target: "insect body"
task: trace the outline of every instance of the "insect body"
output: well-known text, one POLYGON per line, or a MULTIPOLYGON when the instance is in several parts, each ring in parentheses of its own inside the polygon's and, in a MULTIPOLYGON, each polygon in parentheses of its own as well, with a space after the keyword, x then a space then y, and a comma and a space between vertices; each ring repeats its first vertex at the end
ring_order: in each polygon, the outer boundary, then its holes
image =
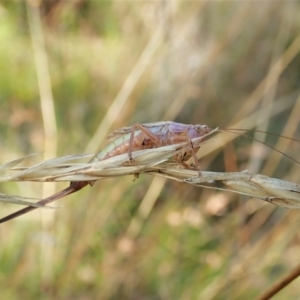
POLYGON ((143 124, 136 124, 130 127, 124 127, 112 133, 108 138, 115 140, 94 157, 93 160, 106 158, 128 152, 130 161, 132 161, 132 151, 155 148, 178 143, 186 141, 190 143, 190 150, 183 154, 176 155, 175 160, 178 162, 182 162, 193 156, 197 165, 196 153, 200 147, 194 149, 191 143, 191 139, 204 136, 205 137, 211 130, 207 125, 189 125, 168 121, 166 122, 162 122, 143 124), (112 147, 115 149, 108 149, 112 147))
MULTIPOLYGON (((200 147, 194 148, 192 144, 191 139, 199 137, 205 137, 211 130, 207 125, 189 125, 168 121, 166 122, 162 122, 142 124, 136 124, 132 126, 122 128, 114 132, 108 137, 111 141, 108 145, 94 156, 90 162, 100 161, 120 154, 128 153, 129 159, 133 164, 132 153, 134 151, 148 149, 179 143, 186 141, 190 145, 189 149, 175 156, 175 160, 179 163, 182 163, 192 156, 198 169, 200 169, 196 154, 200 147)), ((95 181, 80 181, 76 182, 71 182, 67 188, 57 193, 36 203, 44 205, 80 190, 88 184, 93 185, 95 181)), ((0 223, 3 223, 38 208, 33 206, 29 206, 27 207, 0 219, 0 223)))

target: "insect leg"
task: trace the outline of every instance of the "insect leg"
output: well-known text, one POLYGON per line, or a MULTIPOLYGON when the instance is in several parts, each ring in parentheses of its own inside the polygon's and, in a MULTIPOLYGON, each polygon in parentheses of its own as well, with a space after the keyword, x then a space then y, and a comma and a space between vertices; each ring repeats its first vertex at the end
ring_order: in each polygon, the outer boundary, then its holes
POLYGON ((130 137, 129 144, 128 154, 130 162, 133 162, 132 156, 133 144, 134 138, 134 134, 136 130, 140 130, 142 132, 147 136, 155 143, 159 146, 160 142, 159 138, 149 130, 147 129, 142 125, 138 123, 137 123, 132 126, 131 133, 130 137))
MULTIPOLYGON (((190 152, 191 152, 196 166, 199 173, 199 176, 201 176, 201 171, 200 166, 196 153, 199 149, 201 147, 199 147, 196 152, 195 149, 191 139, 185 134, 185 135, 180 136, 176 136, 172 139, 173 143, 177 143, 185 141, 187 142, 189 147, 188 146, 190 152)), ((183 157, 179 160, 178 161, 182 163, 184 161, 184 157, 183 157)), ((187 133, 188 129, 186 129, 182 134, 187 133)))

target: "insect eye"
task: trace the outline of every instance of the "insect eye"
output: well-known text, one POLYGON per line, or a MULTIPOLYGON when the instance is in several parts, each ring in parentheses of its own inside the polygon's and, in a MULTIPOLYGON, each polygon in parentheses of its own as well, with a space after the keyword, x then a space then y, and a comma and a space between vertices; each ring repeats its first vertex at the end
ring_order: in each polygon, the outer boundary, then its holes
POLYGON ((195 124, 194 129, 199 132, 204 132, 202 131, 206 132, 209 132, 210 130, 210 128, 206 125, 196 125, 195 124))

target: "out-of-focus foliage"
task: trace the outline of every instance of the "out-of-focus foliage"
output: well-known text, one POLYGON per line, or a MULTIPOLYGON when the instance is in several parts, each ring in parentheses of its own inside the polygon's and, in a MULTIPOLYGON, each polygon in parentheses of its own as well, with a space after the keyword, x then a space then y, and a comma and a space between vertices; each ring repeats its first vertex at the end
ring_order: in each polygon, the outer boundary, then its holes
MULTIPOLYGON (((297 137, 299 115, 300 37, 299 4, 295 1, 206 1, 42 1, 40 7, 33 1, 1 1, 0 6, 0 101, 1 163, 33 152, 46 153, 47 138, 58 145, 54 156, 96 151, 104 145, 107 134, 120 126, 166 120, 188 123, 198 123, 221 128, 231 127, 239 121, 239 128, 255 128, 297 137), (41 106, 46 97, 54 106, 56 119, 42 113, 41 106), (50 79, 53 102, 49 90, 42 92, 38 86, 46 86, 47 73, 50 79), (48 134, 46 128, 56 125, 58 134, 48 134), (39 31, 44 43, 33 44, 39 31), (47 71, 42 77, 36 76, 39 68, 47 71), (46 63, 39 53, 46 55, 46 63)), ((59 202, 63 206, 60 210, 36 212, 0 226, 1 245, 0 256, 0 286, 3 299, 72 299, 252 299, 299 262, 299 212, 285 210, 260 201, 227 193, 205 190, 178 183, 141 176, 136 180, 125 178, 107 180, 59 202)), ((246 169, 273 177, 299 182, 299 165, 267 147, 241 137, 201 159, 201 166, 208 171, 241 171, 246 169)), ((2 192, 32 197, 44 197, 50 184, 22 183, 16 185, 1 185, 2 192)), ((272 136, 252 135, 263 140, 299 161, 298 144, 272 136)), ((292 282, 276 299, 295 299, 300 291, 298 286, 292 282)), ((13 211, 13 205, 1 205, 1 216, 13 211)), ((209 151, 214 139, 209 139, 202 150, 209 151)))

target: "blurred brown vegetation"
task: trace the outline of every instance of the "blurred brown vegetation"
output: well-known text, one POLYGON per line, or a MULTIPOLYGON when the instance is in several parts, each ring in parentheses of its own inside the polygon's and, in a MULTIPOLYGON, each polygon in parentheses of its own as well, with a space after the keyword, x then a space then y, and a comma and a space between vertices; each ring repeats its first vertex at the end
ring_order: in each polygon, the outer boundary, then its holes
MULTIPOLYGON (((76 153, 95 153, 104 145, 107 134, 120 126, 166 120, 224 128, 255 128, 298 138, 300 58, 300 37, 299 4, 295 1, 126 1, 52 0, 32 1, 1 1, 0 6, 0 97, 1 163, 34 152, 41 153, 40 159, 76 153)), ((173 182, 142 176, 134 182, 129 178, 114 179, 101 182, 59 202, 63 207, 55 211, 38 211, 0 226, 1 244, 0 284, 2 299, 193 299, 252 299, 299 262, 299 212, 284 210, 258 200, 210 190, 204 190, 173 182)), ((200 162, 204 170, 219 171, 244 170, 299 182, 299 165, 269 148, 241 137, 227 143, 220 149, 213 148, 213 137, 202 148, 207 154, 200 162)), ((20 183, 1 185, 2 192, 43 198, 68 184, 20 183)), ((250 134, 299 160, 299 144, 268 135, 250 134)), ((300 287, 293 283, 278 295, 276 299, 296 299, 300 292, 300 287)), ((1 205, 1 216, 16 209, 11 205, 1 205)))

